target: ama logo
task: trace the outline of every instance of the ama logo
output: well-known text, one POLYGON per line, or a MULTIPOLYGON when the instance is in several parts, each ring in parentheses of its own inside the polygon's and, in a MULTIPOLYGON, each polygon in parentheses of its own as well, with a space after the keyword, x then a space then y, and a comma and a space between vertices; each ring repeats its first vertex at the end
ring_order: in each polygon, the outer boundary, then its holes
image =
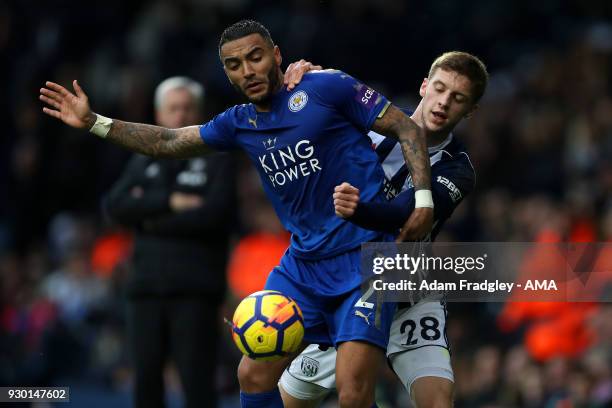
POLYGON ((538 279, 532 280, 531 279, 526 281, 523 290, 540 290, 551 291, 549 290, 557 291, 558 289, 555 280, 536 280, 538 279))

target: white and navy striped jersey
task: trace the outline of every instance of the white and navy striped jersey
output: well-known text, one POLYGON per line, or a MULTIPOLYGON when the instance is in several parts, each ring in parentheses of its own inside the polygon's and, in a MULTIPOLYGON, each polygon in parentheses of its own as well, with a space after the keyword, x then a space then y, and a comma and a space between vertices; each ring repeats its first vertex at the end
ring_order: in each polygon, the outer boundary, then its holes
MULTIPOLYGON (((385 175, 384 194, 390 202, 386 204, 376 203, 360 203, 357 218, 351 220, 366 228, 382 230, 396 233, 408 217, 414 208, 414 190, 408 168, 405 163, 400 144, 394 139, 383 136, 371 130, 368 135, 372 142, 373 147, 378 155, 385 175), (392 222, 389 217, 396 214, 399 218, 392 222), (372 217, 371 221, 367 221, 367 217, 372 217), (392 210, 385 213, 385 208, 392 210)), ((473 191, 475 179, 475 172, 464 145, 451 133, 441 144, 429 148, 432 180, 432 193, 434 204, 434 225, 430 239, 434 240, 443 224, 466 195, 473 191)))

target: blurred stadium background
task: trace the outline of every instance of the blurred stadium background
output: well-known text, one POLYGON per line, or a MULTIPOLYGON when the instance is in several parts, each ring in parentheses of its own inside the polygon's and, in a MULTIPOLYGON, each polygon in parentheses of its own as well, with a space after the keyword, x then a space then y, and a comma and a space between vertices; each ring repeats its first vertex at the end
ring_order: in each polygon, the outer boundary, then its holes
MULTIPOLYGON (((487 63, 492 78, 478 113, 456 131, 469 147, 477 175, 476 192, 457 210, 440 241, 611 241, 612 232, 612 2, 584 0, 450 1, 339 0, 329 1, 289 0, 283 2, 239 0, 108 1, 102 2, 7 0, 0 3, 0 115, 2 126, 0 153, 0 385, 69 385, 73 393, 73 406, 130 407, 131 372, 126 348, 122 289, 129 266, 130 235, 106 221, 100 209, 100 198, 119 175, 130 154, 85 133, 72 130, 44 116, 36 95, 46 79, 66 84, 76 77, 89 94, 94 111, 129 121, 153 122, 152 92, 161 80, 172 75, 189 75, 206 86, 206 118, 239 101, 225 77, 217 57, 217 41, 224 27, 244 17, 254 18, 267 25, 284 56, 284 66, 302 57, 326 67, 341 68, 376 88, 400 106, 416 106, 420 83, 434 57, 447 50, 459 49, 475 53, 487 63)), ((448 330, 457 382, 456 407, 612 407, 612 304, 551 305, 451 304, 448 330)), ((274 264, 288 241, 261 193, 256 175, 243 158, 239 171, 240 222, 235 226, 235 252, 229 264, 230 291, 224 315, 229 316, 236 300, 261 283, 244 280, 274 264)), ((220 340, 223 351, 202 369, 215 370, 222 406, 237 407, 235 369, 238 357, 228 337, 220 340)), ((379 387, 380 406, 409 406, 404 392, 389 372, 379 387)), ((170 406, 180 406, 181 392, 174 368, 167 368, 170 406)))

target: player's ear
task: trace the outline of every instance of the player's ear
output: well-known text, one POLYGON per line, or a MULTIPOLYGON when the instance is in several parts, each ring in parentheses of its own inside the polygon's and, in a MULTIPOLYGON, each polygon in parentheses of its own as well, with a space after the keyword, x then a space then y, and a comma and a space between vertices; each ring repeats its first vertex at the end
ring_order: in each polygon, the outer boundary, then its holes
POLYGON ((274 56, 277 66, 280 66, 282 63, 282 56, 280 50, 280 49, 276 44, 274 47, 274 56))
POLYGON ((425 96, 426 89, 428 82, 428 78, 424 78, 420 88, 419 91, 420 96, 423 97, 425 96))

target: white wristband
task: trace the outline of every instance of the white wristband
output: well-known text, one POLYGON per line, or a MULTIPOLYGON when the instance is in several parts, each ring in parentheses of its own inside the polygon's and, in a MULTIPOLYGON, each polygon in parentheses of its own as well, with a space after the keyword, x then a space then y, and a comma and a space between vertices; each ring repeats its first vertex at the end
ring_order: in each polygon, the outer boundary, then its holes
POLYGON ((94 134, 102 138, 105 138, 110 130, 111 126, 113 122, 111 118, 108 118, 98 114, 96 114, 96 120, 94 124, 89 131, 94 134))
POLYGON ((434 208, 434 205, 431 190, 427 190, 421 189, 423 190, 419 190, 415 191, 415 208, 422 208, 424 207, 429 208, 434 208))

